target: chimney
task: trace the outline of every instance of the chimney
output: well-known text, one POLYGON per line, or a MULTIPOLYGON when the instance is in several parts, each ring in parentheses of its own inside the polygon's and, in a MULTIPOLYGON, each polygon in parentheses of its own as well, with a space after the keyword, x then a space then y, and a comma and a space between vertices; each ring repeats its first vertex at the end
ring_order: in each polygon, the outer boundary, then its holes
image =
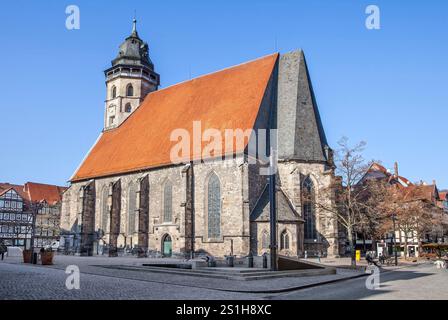
POLYGON ((434 178, 433 180, 433 184, 435 187, 436 183, 436 180, 434 178))
POLYGON ((399 174, 398 176, 398 164, 396 161, 394 164, 394 173, 396 178, 398 178, 399 174))

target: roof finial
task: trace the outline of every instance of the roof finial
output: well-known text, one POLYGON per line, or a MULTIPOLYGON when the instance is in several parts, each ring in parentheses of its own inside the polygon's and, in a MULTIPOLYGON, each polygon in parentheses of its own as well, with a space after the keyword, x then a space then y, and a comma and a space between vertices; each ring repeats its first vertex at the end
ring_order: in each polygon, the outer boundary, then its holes
POLYGON ((133 26, 132 31, 133 34, 137 33, 136 26, 137 21, 136 16, 136 10, 134 10, 133 26))
POLYGON ((136 25, 137 21, 134 17, 133 22, 133 26, 132 33, 136 33, 136 25))

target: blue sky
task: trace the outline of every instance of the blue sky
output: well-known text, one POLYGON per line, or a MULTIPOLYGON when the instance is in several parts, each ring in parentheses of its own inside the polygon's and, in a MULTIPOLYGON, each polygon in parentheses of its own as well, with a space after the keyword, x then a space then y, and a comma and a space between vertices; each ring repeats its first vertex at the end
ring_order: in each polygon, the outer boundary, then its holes
POLYGON ((136 9, 139 35, 149 43, 151 58, 161 76, 162 87, 197 76, 262 56, 276 51, 285 52, 298 48, 305 50, 315 92, 329 143, 334 149, 339 138, 346 135, 353 142, 363 140, 367 142, 366 159, 381 159, 386 167, 392 168, 394 160, 399 162, 400 174, 414 181, 436 179, 440 188, 448 188, 446 133, 448 114, 448 1, 438 1, 228 1, 15 1, 2 2, 0 13, 1 48, 0 53, 1 69, 0 86, 2 94, 0 105, 2 147, 0 153, 0 180, 15 183, 34 181, 65 185, 102 129, 105 92, 103 71, 117 54, 119 45, 131 30, 131 21, 136 9), (65 27, 65 7, 71 4, 79 5, 81 15, 81 29, 69 31, 65 27), (381 10, 381 30, 365 29, 365 8, 370 4, 377 4, 381 10))

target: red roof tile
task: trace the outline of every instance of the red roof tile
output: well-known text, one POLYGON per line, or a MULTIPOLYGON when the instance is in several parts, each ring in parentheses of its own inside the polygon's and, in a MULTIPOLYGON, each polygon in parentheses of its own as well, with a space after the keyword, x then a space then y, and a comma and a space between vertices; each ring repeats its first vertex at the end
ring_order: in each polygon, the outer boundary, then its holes
POLYGON ((7 183, 0 183, 0 195, 1 195, 5 193, 11 189, 13 189, 25 200, 29 200, 29 196, 27 192, 25 192, 24 187, 23 185, 18 185, 7 183))
POLYGON ((36 202, 45 201, 50 204, 54 204, 62 200, 62 194, 67 188, 63 187, 52 185, 29 182, 25 184, 25 190, 28 192, 30 201, 36 202))
POLYGON ((368 171, 374 171, 376 170, 382 172, 387 175, 389 175, 390 174, 386 168, 378 163, 375 162, 370 165, 372 166, 370 166, 368 171))
POLYGON ((7 183, 0 183, 0 195, 6 192, 12 188, 26 201, 31 201, 36 202, 45 201, 50 204, 53 204, 62 200, 62 193, 67 188, 58 186, 52 185, 28 182, 24 185, 15 185, 7 183))
POLYGON ((435 202, 435 185, 412 185, 405 188, 404 189, 405 194, 405 198, 409 200, 427 200, 431 202, 435 202))
MULTIPOLYGON (((76 181, 97 177, 136 171, 171 164, 170 157, 170 152, 175 143, 170 141, 170 135, 173 130, 179 128, 186 129, 192 137, 192 127, 193 121, 201 121, 202 132, 210 128, 218 129, 223 134, 225 129, 249 129, 253 128, 261 103, 263 96, 279 54, 273 54, 260 59, 184 82, 149 94, 138 109, 116 129, 105 131, 92 149, 71 180, 76 181)), ((240 153, 244 151, 245 145, 243 149, 218 150, 214 156, 230 153, 240 153)), ((194 159, 198 159, 200 155, 191 153, 194 159)))

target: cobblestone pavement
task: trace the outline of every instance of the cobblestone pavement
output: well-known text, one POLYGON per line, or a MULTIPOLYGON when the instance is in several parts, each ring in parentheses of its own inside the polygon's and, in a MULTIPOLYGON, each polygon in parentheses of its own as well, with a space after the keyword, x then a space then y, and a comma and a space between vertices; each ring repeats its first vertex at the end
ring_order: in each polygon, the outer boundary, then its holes
POLYGON ((80 290, 74 289, 68 290, 65 285, 67 275, 64 270, 53 268, 46 268, 32 265, 0 263, 0 299, 110 299, 114 300, 119 299, 181 299, 185 300, 198 299, 218 299, 222 300, 231 299, 251 299, 260 298, 255 295, 243 294, 198 288, 187 286, 160 283, 126 279, 100 275, 86 274, 81 274, 80 279, 80 290))
POLYGON ((297 300, 312 299, 363 300, 389 300, 393 299, 404 300, 429 300, 433 299, 444 300, 448 300, 448 269, 436 269, 434 265, 429 262, 381 272, 380 277, 380 287, 376 290, 368 290, 365 283, 367 279, 364 277, 315 287, 281 294, 272 295, 267 298, 276 300, 281 299, 297 300))
MULTIPOLYGON (((320 298, 327 299, 346 297, 350 299, 379 295, 369 291, 365 292, 365 277, 355 280, 343 280, 343 282, 279 294, 257 293, 252 292, 284 287, 313 285, 326 281, 331 281, 360 275, 360 272, 344 269, 338 269, 338 274, 322 276, 285 278, 250 281, 236 281, 180 275, 115 269, 103 267, 117 265, 138 266, 155 260, 140 259, 129 257, 110 258, 106 257, 89 257, 55 256, 55 265, 47 266, 23 264, 20 258, 6 257, 4 262, 0 262, 0 299, 193 299, 261 299, 265 298, 294 299, 320 298), (65 281, 68 275, 64 272, 67 265, 77 265, 81 272, 81 290, 68 290, 65 286, 65 281), (231 292, 227 290, 242 291, 247 292, 231 292), (322 288, 327 288, 325 293, 322 288)), ((409 291, 419 278, 425 279, 426 274, 423 275, 402 266, 403 272, 393 276, 396 277, 405 276, 408 281, 400 284, 409 291)), ((437 288, 438 282, 448 280, 442 272, 433 285, 437 288)), ((432 293, 443 296, 447 292, 430 289, 432 293)), ((427 265, 425 272, 436 272, 432 265, 427 265)), ((390 280, 390 275, 386 273, 381 276, 382 281, 390 280)), ((159 261, 167 262, 176 260, 163 259, 159 261)), ((396 269, 393 273, 397 272, 401 269, 396 269)))
MULTIPOLYGON (((205 277, 150 272, 146 270, 125 270, 112 268, 115 266, 140 266, 144 263, 153 262, 168 262, 179 261, 172 259, 140 259, 129 257, 119 257, 115 258, 101 257, 80 257, 57 255, 54 260, 55 264, 51 266, 29 265, 23 264, 21 258, 15 258, 11 257, 5 260, 6 264, 14 265, 21 269, 28 267, 33 269, 40 268, 46 270, 55 270, 64 271, 68 265, 76 265, 80 270, 83 281, 93 275, 102 276, 115 279, 130 280, 145 282, 148 287, 154 284, 169 286, 174 285, 183 287, 219 291, 226 291, 241 292, 238 294, 233 294, 229 297, 236 300, 239 295, 242 299, 260 298, 268 291, 294 287, 294 288, 311 285, 325 281, 329 281, 351 277, 361 273, 343 269, 338 270, 338 274, 334 275, 295 277, 249 281, 238 281, 205 277), (260 292, 259 294, 253 295, 254 292, 260 292), (250 295, 241 295, 246 292, 250 295)), ((205 290, 203 298, 209 298, 205 290)), ((0 264, 0 278, 3 277, 1 273, 1 268, 2 264, 0 264)), ((0 291, 2 286, 0 282, 0 291)))

